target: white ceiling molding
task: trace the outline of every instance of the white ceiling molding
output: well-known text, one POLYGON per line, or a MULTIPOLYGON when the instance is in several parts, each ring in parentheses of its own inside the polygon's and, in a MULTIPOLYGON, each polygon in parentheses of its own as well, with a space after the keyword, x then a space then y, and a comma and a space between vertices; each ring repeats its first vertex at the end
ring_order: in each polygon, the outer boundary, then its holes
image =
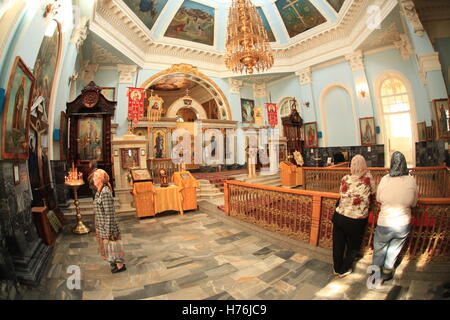
MULTIPOLYGON (((94 32, 141 67, 145 69, 156 65, 158 71, 175 63, 187 63, 197 65, 205 75, 221 78, 236 76, 224 66, 224 51, 213 49, 205 49, 204 45, 183 41, 184 46, 180 46, 181 41, 165 37, 156 41, 123 11, 114 0, 97 1, 90 26, 90 30, 94 32), (160 57, 167 57, 164 62, 160 57)), ((275 63, 270 72, 291 72, 343 56, 356 50, 361 43, 373 32, 367 26, 367 10, 369 6, 374 4, 373 0, 354 0, 346 4, 345 12, 338 23, 324 23, 327 27, 321 26, 312 29, 294 38, 298 42, 283 46, 278 45, 272 45, 275 63)), ((393 10, 398 3, 397 0, 375 0, 380 6, 380 16, 382 20, 393 10)))
POLYGON ((93 62, 97 63, 98 64, 102 63, 111 64, 124 64, 125 62, 119 58, 115 56, 109 51, 101 46, 96 42, 92 42, 92 48, 93 62))
POLYGON ((419 36, 422 36, 424 33, 424 29, 422 24, 419 18, 413 1, 411 0, 400 0, 400 4, 401 10, 403 14, 408 20, 412 25, 415 33, 419 36))

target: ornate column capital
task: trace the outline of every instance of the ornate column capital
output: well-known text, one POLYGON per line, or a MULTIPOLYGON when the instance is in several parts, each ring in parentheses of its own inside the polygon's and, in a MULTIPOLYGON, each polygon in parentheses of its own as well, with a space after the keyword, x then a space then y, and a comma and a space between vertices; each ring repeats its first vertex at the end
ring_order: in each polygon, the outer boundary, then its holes
POLYGON ((402 14, 405 16, 412 25, 415 33, 419 36, 423 36, 424 32, 424 29, 419 17, 415 8, 414 2, 411 0, 400 0, 400 5, 402 14))
POLYGON ((253 84, 253 90, 255 99, 256 98, 262 98, 267 97, 267 88, 266 83, 256 83, 258 84, 253 84))
POLYGON ((230 93, 235 94, 239 94, 240 92, 240 88, 242 87, 243 83, 243 81, 235 79, 229 78, 230 92, 230 93))
POLYGON ((299 78, 300 85, 303 85, 308 84, 312 82, 312 74, 310 66, 301 70, 295 72, 295 73, 299 78))
POLYGON ((129 65, 119 64, 118 63, 117 68, 119 75, 119 84, 129 84, 134 82, 133 75, 137 70, 137 66, 135 65, 129 65))
POLYGON ((77 49, 77 51, 78 51, 85 40, 87 36, 88 32, 88 23, 89 19, 86 17, 81 17, 79 22, 74 28, 71 36, 70 43, 73 43, 77 49))
POLYGON ((99 66, 98 64, 91 64, 89 60, 84 62, 82 70, 82 81, 86 84, 91 83, 89 82, 94 81, 95 75, 98 70, 99 66))
POLYGON ((396 41, 393 42, 394 46, 399 50, 404 60, 408 60, 412 54, 414 54, 409 38, 406 34, 399 34, 400 40, 396 41))
POLYGON ((423 83, 426 83, 427 78, 426 75, 428 72, 435 71, 442 71, 442 68, 439 60, 439 56, 438 52, 433 52, 433 53, 418 55, 419 74, 423 83))
POLYGON ((352 71, 364 70, 364 66, 363 55, 361 50, 358 50, 354 52, 346 55, 345 54, 345 58, 349 63, 351 67, 352 71))

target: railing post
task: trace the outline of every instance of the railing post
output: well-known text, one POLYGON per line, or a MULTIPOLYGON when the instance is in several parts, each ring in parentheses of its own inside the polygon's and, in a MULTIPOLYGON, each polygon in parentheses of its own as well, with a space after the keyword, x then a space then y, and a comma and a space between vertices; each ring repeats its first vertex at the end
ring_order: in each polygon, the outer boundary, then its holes
POLYGON ((229 186, 226 180, 224 183, 224 210, 227 216, 229 216, 229 186))
POLYGON ((318 195, 316 196, 317 195, 313 196, 312 205, 311 227, 310 240, 310 244, 316 246, 318 246, 319 236, 320 220, 321 216, 321 199, 322 197, 318 195))

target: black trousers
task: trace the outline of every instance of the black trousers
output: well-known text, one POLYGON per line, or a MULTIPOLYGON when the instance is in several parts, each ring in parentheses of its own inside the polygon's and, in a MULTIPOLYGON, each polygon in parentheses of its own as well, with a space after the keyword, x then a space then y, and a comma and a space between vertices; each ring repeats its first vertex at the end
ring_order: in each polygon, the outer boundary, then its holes
POLYGON ((334 271, 338 273, 342 274, 350 270, 356 257, 360 250, 364 234, 368 219, 352 219, 335 212, 333 218, 333 257, 334 271))

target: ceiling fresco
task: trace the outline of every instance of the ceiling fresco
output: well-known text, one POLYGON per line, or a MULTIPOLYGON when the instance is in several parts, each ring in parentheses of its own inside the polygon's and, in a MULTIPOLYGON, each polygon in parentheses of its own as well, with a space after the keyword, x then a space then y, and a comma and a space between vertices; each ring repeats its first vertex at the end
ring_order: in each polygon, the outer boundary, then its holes
POLYGON ((214 45, 214 8, 209 7, 202 4, 187 0, 185 0, 167 29, 165 36, 184 40, 197 42, 211 46, 214 45))
POLYGON ((327 0, 328 3, 333 7, 336 12, 339 12, 343 5, 346 0, 327 0))
POLYGON ((150 89, 163 91, 173 91, 183 89, 185 89, 191 86, 192 86, 192 82, 184 77, 185 76, 169 76, 171 77, 166 77, 159 81, 153 84, 150 88, 150 89))
POLYGON ((260 15, 261 19, 268 36, 269 40, 269 42, 276 42, 276 40, 272 30, 268 21, 261 7, 257 7, 257 10, 260 15))
POLYGON ((275 2, 290 37, 294 37, 299 34, 326 22, 325 17, 313 6, 309 0, 279 0, 275 2))
POLYGON ((146 26, 150 31, 154 24, 167 2, 167 0, 123 0, 124 2, 137 16, 146 26))

